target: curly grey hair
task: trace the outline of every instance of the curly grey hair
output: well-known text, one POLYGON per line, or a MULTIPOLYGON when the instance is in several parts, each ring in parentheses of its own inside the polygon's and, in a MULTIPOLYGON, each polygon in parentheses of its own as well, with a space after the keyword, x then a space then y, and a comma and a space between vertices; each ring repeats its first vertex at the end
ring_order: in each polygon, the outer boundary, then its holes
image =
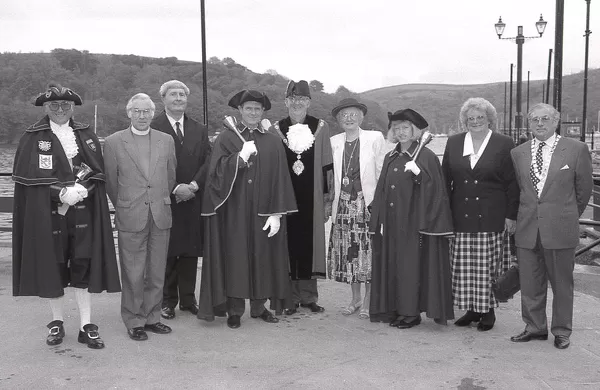
POLYGON ((459 119, 460 124, 463 131, 468 131, 467 122, 467 112, 471 109, 477 109, 485 112, 489 123, 489 128, 493 131, 497 131, 497 112, 493 105, 487 100, 483 98, 469 98, 463 105, 460 110, 459 119))

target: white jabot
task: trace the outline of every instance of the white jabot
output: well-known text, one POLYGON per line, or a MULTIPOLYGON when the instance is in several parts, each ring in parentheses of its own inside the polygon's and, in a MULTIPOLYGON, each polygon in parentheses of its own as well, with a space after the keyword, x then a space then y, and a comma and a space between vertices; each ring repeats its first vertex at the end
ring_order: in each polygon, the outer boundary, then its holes
POLYGON ((50 120, 50 126, 52 131, 56 136, 59 140, 64 151, 69 161, 73 158, 78 154, 78 148, 75 137, 73 128, 68 123, 61 125, 55 123, 50 120))
POLYGON ((141 131, 136 129, 132 124, 131 126, 131 130, 133 133, 133 134, 142 136, 147 135, 149 134, 150 128, 149 128, 145 131, 141 131))
POLYGON ((473 140, 470 132, 467 132, 465 138, 463 148, 463 156, 470 156, 470 165, 473 170, 478 161, 485 150, 491 136, 492 132, 489 128, 486 136, 477 153, 474 152, 473 140))
POLYGON ((172 117, 167 114, 166 115, 174 131, 175 129, 176 131, 176 122, 179 122, 179 129, 180 129, 182 134, 185 135, 184 124, 184 118, 183 116, 178 120, 173 119, 172 117))

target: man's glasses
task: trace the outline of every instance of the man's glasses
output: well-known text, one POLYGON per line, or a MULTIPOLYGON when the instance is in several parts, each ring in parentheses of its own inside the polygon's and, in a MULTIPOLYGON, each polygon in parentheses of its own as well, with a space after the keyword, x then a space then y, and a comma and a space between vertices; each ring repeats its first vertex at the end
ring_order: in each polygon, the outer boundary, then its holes
POLYGON ((60 103, 56 102, 50 102, 48 105, 51 111, 58 111, 60 107, 63 111, 70 111, 72 108, 72 103, 70 102, 64 102, 60 103))
POLYGON ((142 110, 138 109, 133 109, 132 112, 133 116, 138 117, 142 116, 142 114, 145 116, 149 116, 152 111, 153 110, 147 109, 142 110))
POLYGON ((541 122, 544 123, 546 123, 553 119, 546 115, 547 116, 539 117, 531 117, 530 116, 529 121, 537 123, 541 122))
POLYGON ((471 123, 480 123, 485 121, 486 119, 487 121, 487 117, 483 116, 480 115, 475 117, 471 116, 467 117, 467 121, 471 123))

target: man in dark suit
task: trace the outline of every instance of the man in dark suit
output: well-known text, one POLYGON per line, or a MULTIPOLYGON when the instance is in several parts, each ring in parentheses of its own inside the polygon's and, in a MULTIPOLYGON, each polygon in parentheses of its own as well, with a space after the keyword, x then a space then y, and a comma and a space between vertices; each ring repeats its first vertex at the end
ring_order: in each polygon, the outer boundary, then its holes
POLYGON ((179 303, 179 309, 197 315, 198 307, 195 297, 195 291, 198 257, 202 255, 203 229, 201 219, 202 194, 204 190, 204 186, 210 151, 207 128, 186 115, 185 111, 190 90, 185 84, 177 80, 169 80, 160 87, 160 95, 166 110, 153 119, 151 127, 169 135, 173 138, 177 160, 176 180, 177 184, 171 195, 171 208, 173 220, 170 236, 165 275, 161 316, 166 319, 175 318, 175 306, 179 303))
POLYGON ((106 138, 104 148, 108 195, 115 208, 115 224, 118 231, 119 256, 121 265, 122 287, 121 314, 130 338, 137 341, 146 340, 148 331, 160 334, 171 333, 171 328, 161 323, 160 318, 169 235, 172 222, 171 205, 171 193, 175 187, 176 158, 173 138, 149 127, 156 107, 148 95, 140 93, 133 96, 127 104, 127 113, 131 121, 131 126, 106 138))
POLYGON ((552 106, 541 103, 534 106, 529 112, 529 123, 535 138, 513 149, 511 153, 520 189, 520 203, 515 237, 521 285, 522 317, 526 327, 524 331, 510 339, 514 342, 526 342, 532 340, 546 340, 548 336, 546 311, 547 285, 549 279, 553 292, 553 303, 551 331, 555 337, 554 346, 559 349, 565 349, 570 345, 573 311, 573 276, 575 247, 579 244, 579 218, 587 206, 593 187, 591 157, 587 145, 579 141, 561 136, 555 133, 560 120, 560 113, 552 106))

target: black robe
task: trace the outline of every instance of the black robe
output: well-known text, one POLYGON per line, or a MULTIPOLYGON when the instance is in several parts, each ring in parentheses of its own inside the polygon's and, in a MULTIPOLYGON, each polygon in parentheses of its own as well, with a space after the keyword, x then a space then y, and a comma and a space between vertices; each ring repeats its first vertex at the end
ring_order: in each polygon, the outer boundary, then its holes
POLYGON ((421 171, 417 176, 403 170, 405 165, 410 159, 417 144, 413 143, 407 153, 399 153, 400 145, 386 155, 372 205, 372 212, 369 229, 373 240, 372 281, 370 304, 370 317, 373 322, 391 322, 399 315, 416 316, 423 312, 430 318, 445 320, 454 318, 453 309, 448 239, 444 237, 452 234, 453 230, 450 207, 439 160, 427 147, 423 149, 416 162, 421 171), (383 237, 380 231, 383 224, 383 237))
MULTIPOLYGON (((224 130, 216 139, 210 161, 203 201, 202 214, 205 218, 205 242, 201 279, 198 319, 213 321, 215 316, 224 316, 227 297, 258 299, 271 298, 271 307, 278 310, 289 304, 290 297, 289 282, 289 266, 287 240, 286 214, 297 211, 291 180, 287 169, 285 152, 279 137, 262 129, 254 131, 253 136, 258 154, 250 157, 246 165, 239 158, 242 142, 231 130, 224 130), (263 227, 269 215, 281 215, 281 228, 275 236, 267 238, 268 231, 263 231, 263 227)), ((248 128, 243 136, 250 136, 248 128)))
MULTIPOLYGON (((51 131, 49 120, 47 116, 28 128, 21 138, 15 156, 12 179, 15 181, 12 244, 13 268, 13 296, 38 296, 46 298, 54 298, 65 295, 58 264, 64 262, 57 208, 59 204, 51 186, 61 187, 75 184, 75 177, 59 140, 51 131)), ((94 184, 94 188, 86 199, 74 206, 76 222, 75 251, 74 256, 78 258, 90 258, 90 270, 88 291, 92 293, 109 292, 120 292, 120 285, 112 229, 105 188, 104 164, 100 142, 89 126, 71 120, 70 125, 74 131, 79 150, 78 156, 92 169, 94 174, 87 181, 94 184)))

